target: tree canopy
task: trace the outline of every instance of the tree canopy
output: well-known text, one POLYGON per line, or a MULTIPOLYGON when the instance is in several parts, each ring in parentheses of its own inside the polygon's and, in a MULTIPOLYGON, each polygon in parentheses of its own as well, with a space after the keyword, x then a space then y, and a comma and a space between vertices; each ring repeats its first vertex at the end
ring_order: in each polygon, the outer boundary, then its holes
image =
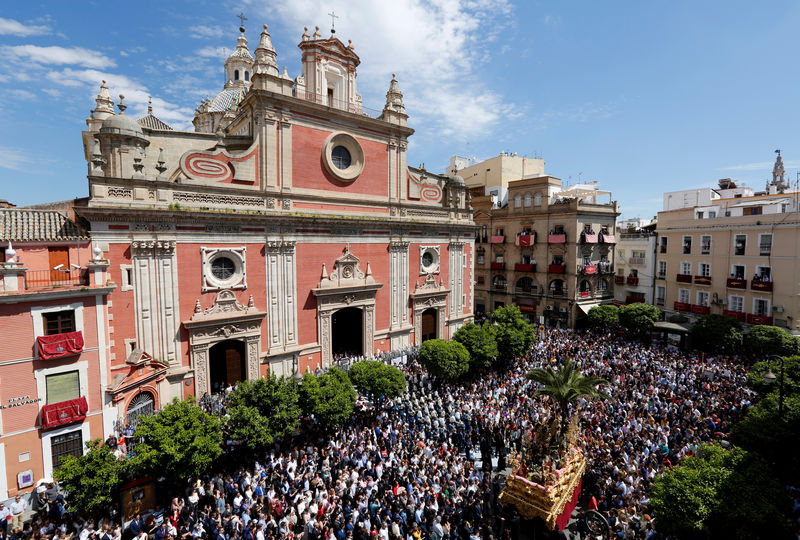
POLYGON ((405 376, 398 368, 375 360, 363 360, 356 363, 350 368, 349 376, 356 389, 363 394, 378 398, 394 398, 399 396, 405 391, 406 385, 405 376))
POLYGON ((615 326, 615 325, 619 324, 619 310, 618 306, 611 304, 603 304, 591 308, 588 313, 588 321, 592 326, 605 327, 615 326))
MULTIPOLYGON (((776 359, 770 359, 755 363, 748 373, 748 386, 760 394, 764 395, 770 392, 777 392, 780 381, 780 362, 776 359), (764 375, 770 369, 776 377, 775 381, 771 383, 765 382, 764 375)), ((800 356, 792 356, 783 358, 784 394, 788 395, 800 393, 800 356)))
POLYGON ((215 416, 208 414, 195 404, 194 400, 182 401, 176 398, 155 414, 140 417, 140 422, 134 433, 134 438, 142 439, 135 449, 135 456, 130 459, 130 467, 139 474, 157 477, 164 476, 172 486, 182 486, 188 477, 201 475, 222 453, 221 445, 223 441, 221 420, 215 416))
POLYGON ((692 343, 695 347, 707 352, 711 352, 717 349, 721 349, 725 351, 734 351, 741 347, 742 339, 741 325, 738 320, 723 315, 715 314, 708 314, 700 317, 692 326, 690 332, 692 343))
POLYGON ((478 325, 473 323, 468 323, 457 330, 452 339, 462 344, 468 350, 470 361, 470 369, 478 369, 490 366, 498 355, 498 349, 495 335, 494 328, 491 324, 478 325))
POLYGON ((642 334, 652 327, 654 323, 658 321, 661 313, 658 307, 640 302, 619 307, 619 317, 620 325, 635 334, 642 334))
POLYGON ((447 379, 452 379, 460 377, 469 371, 470 357, 469 353, 464 345, 457 341, 447 341, 439 339, 432 339, 423 342, 420 348, 418 358, 420 362, 432 375, 447 379))
POLYGON ((527 354, 535 338, 534 328, 526 321, 518 307, 512 305, 498 308, 492 313, 492 318, 495 324, 495 333, 499 356, 506 360, 512 360, 527 354))
POLYGON ((605 379, 591 376, 584 376, 580 373, 578 364, 569 358, 557 371, 550 366, 529 371, 526 376, 542 385, 534 394, 550 396, 559 406, 561 421, 561 438, 567 433, 570 405, 576 402, 582 397, 591 398, 610 399, 608 395, 596 387, 610 384, 605 379))
POLYGON ((325 426, 331 427, 340 425, 352 414, 357 397, 356 393, 347 373, 332 366, 329 371, 318 376, 306 372, 299 388, 299 404, 304 414, 313 415, 316 420, 325 426))
POLYGON ((68 509, 83 512, 108 514, 117 504, 117 489, 124 480, 126 473, 126 462, 117 459, 110 447, 103 444, 101 438, 86 442, 87 452, 79 457, 70 455, 63 458, 60 468, 53 472, 62 489, 69 493, 66 502, 68 509))
POLYGON ((700 446, 697 456, 684 457, 679 467, 668 469, 655 479, 652 487, 650 505, 661 533, 685 539, 737 538, 741 539, 764 538, 785 538, 788 531, 782 513, 787 497, 780 484, 770 475, 765 463, 759 456, 736 447, 728 450, 716 445, 700 446))
POLYGON ((762 325, 757 325, 751 327, 744 337, 744 343, 748 350, 753 353, 764 356, 769 355, 775 355, 788 356, 800 353, 800 340, 782 328, 776 326, 762 325))
POLYGON ((261 378, 254 381, 246 380, 239 383, 229 396, 228 415, 228 429, 232 439, 240 442, 252 450, 260 450, 271 444, 276 437, 284 437, 294 432, 298 425, 301 411, 298 402, 298 393, 297 384, 291 379, 270 374, 267 378, 261 378))

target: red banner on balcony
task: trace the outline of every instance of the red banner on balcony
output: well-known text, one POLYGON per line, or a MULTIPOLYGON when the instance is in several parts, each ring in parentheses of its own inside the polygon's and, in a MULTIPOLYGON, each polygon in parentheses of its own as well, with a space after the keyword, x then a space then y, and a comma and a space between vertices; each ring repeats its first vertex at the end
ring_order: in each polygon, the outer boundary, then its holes
POLYGON ((564 265, 553 264, 549 264, 549 271, 550 273, 554 273, 563 274, 565 269, 564 265))
POLYGON ((37 337, 37 345, 40 359, 48 359, 81 353, 84 346, 83 336, 81 331, 80 331, 37 337))
POLYGON ((528 235, 520 234, 522 235, 517 235, 515 243, 516 245, 521 247, 530 246, 534 245, 534 235, 528 235))
POLYGON ((741 312, 729 310, 723 310, 723 315, 733 318, 741 322, 745 322, 746 318, 745 312, 741 312))
POLYGON ((773 324, 771 316, 760 315, 752 314, 747 314, 747 323, 755 325, 771 325, 773 324))
POLYGON ((494 235, 490 237, 490 243, 494 244, 498 244, 506 242, 505 241, 505 236, 501 235, 494 235))
POLYGON ((41 413, 41 422, 43 430, 84 420, 89 407, 85 397, 79 398, 43 406, 41 413))
POLYGON ((674 309, 678 311, 684 311, 686 312, 691 311, 691 306, 689 303, 677 302, 678 301, 674 302, 674 309))
POLYGON ((584 268, 584 273, 587 274, 596 274, 597 272, 597 266, 595 265, 585 265, 584 268))
POLYGON ((566 234, 549 234, 548 238, 548 242, 551 243, 565 243, 566 241, 566 234))
POLYGON ((609 235, 601 234, 600 237, 601 242, 604 243, 610 244, 614 244, 616 243, 615 236, 613 235, 609 235))
POLYGON ((706 315, 709 314, 710 310, 708 306, 699 305, 695 304, 696 305, 692 305, 692 312, 696 314, 706 315))

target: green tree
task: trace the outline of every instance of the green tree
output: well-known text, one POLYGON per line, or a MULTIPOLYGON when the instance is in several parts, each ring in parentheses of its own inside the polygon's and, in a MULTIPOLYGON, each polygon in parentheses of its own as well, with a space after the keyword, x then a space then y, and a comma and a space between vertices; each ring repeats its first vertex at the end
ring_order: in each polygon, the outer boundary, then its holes
POLYGON ((460 377, 469 371, 470 360, 470 356, 465 346, 457 341, 447 341, 439 339, 431 339, 422 343, 419 352, 419 361, 432 375, 447 379, 452 379, 460 377))
POLYGON ((62 460, 60 468, 54 472, 54 476, 63 490, 67 492, 66 503, 68 509, 95 514, 107 514, 117 506, 117 491, 126 476, 126 462, 119 460, 108 446, 102 444, 101 438, 86 442, 87 452, 81 456, 67 456, 62 460))
POLYGON ((357 397, 356 393, 346 372, 333 367, 328 372, 317 376, 306 373, 298 390, 300 407, 304 414, 311 415, 321 424, 328 427, 341 425, 352 414, 357 397))
POLYGON ((248 449, 256 451, 261 450, 273 443, 275 437, 284 437, 294 432, 298 425, 301 411, 298 401, 298 385, 291 379, 270 374, 267 378, 260 378, 254 381, 248 380, 240 382, 230 394, 227 411, 229 418, 227 424, 231 438, 244 444, 248 449))
POLYGON ((800 353, 800 340, 782 328, 776 326, 762 325, 757 325, 750 328, 744 337, 744 343, 747 349, 753 353, 764 356, 771 355, 775 355, 788 356, 800 353))
POLYGON ((779 398, 778 391, 774 390, 761 399, 758 403, 750 408, 745 418, 732 427, 732 437, 734 442, 744 448, 761 454, 768 462, 773 464, 776 474, 786 479, 796 478, 800 473, 800 462, 797 458, 797 453, 800 446, 800 394, 785 394, 783 416, 779 416, 779 398))
POLYGON ((164 476, 172 487, 181 487, 188 477, 201 475, 222 453, 221 447, 223 440, 221 419, 207 413, 197 406, 192 397, 187 401, 182 401, 175 398, 171 403, 163 407, 157 414, 140 417, 140 422, 134 433, 134 438, 141 439, 135 450, 136 454, 130 461, 131 469, 138 474, 157 477, 164 476))
POLYGON ((579 367, 572 359, 568 359, 557 372, 550 366, 531 370, 526 376, 542 385, 534 395, 545 395, 550 397, 558 404, 561 424, 560 433, 561 441, 567 433, 569 422, 569 411, 570 405, 575 403, 581 398, 589 398, 610 399, 608 395, 596 387, 610 384, 606 380, 597 377, 580 375, 579 367))
POLYGON ((661 311, 655 306, 640 302, 629 304, 630 305, 621 306, 619 310, 619 317, 620 325, 632 332, 632 333, 641 335, 651 328, 655 322, 659 320, 661 311))
POLYGON ((377 398, 384 398, 391 399, 399 396, 405 391, 406 383, 404 374, 396 367, 374 360, 363 360, 356 363, 350 368, 349 376, 353 384, 362 394, 377 398))
MULTIPOLYGON (((757 392, 762 396, 770 392, 777 392, 781 373, 780 363, 776 360, 771 359, 763 361, 756 362, 748 373, 748 386, 757 392), (770 369, 777 378, 773 383, 767 383, 764 378, 764 374, 770 369)), ((784 357, 783 375, 784 377, 784 392, 785 396, 800 393, 800 356, 784 357)))
POLYGON ((534 328, 526 321, 518 307, 513 305, 501 307, 495 310, 491 316, 495 324, 495 332, 499 356, 506 360, 512 360, 527 354, 535 338, 534 328))
POLYGON ((605 327, 616 326, 619 322, 619 309, 616 305, 610 304, 604 304, 590 308, 588 315, 588 321, 592 326, 605 327))
POLYGON ((692 325, 690 333, 692 340, 692 344, 696 347, 707 352, 711 352, 717 349, 722 349, 726 351, 735 351, 741 346, 742 338, 741 325, 738 320, 723 315, 715 314, 703 315, 692 325))
POLYGON ((784 538, 787 532, 785 519, 782 514, 786 497, 779 483, 770 474, 763 460, 757 455, 736 447, 728 450, 716 445, 699 447, 697 456, 683 458, 680 466, 667 470, 655 479, 652 487, 650 504, 660 532, 683 539, 737 538, 741 539, 764 538, 784 538))
POLYGON ((468 351, 470 359, 470 369, 477 369, 490 366, 498 354, 498 349, 494 331, 494 327, 490 324, 479 325, 472 323, 468 323, 457 330, 453 338, 457 342, 461 343, 468 351))

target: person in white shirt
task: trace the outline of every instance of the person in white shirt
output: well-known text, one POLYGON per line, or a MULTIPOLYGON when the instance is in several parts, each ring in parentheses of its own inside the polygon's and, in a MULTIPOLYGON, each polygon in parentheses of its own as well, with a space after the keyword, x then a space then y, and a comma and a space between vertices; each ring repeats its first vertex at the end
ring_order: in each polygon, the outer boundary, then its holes
POLYGON ((25 501, 22 500, 20 495, 16 495, 14 502, 10 505, 9 509, 11 513, 10 527, 12 531, 17 528, 22 529, 22 525, 23 515, 27 505, 26 505, 25 501))

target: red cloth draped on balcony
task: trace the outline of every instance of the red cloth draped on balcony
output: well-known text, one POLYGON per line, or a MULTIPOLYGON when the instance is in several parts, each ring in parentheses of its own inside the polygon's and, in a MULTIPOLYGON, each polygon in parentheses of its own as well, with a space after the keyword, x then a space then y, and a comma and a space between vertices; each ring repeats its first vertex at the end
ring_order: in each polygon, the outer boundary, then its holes
POLYGON ((42 428, 47 429, 84 420, 89 407, 85 397, 78 398, 44 406, 41 412, 41 420, 42 428))
POLYGON ((562 531, 568 526, 572 512, 575 508, 580 497, 582 484, 582 478, 576 486, 571 499, 566 504, 563 511, 556 520, 556 526, 557 530, 562 531))
POLYGON ((38 354, 41 359, 48 359, 75 354, 82 352, 84 345, 83 335, 81 331, 71 332, 37 337, 38 354))

